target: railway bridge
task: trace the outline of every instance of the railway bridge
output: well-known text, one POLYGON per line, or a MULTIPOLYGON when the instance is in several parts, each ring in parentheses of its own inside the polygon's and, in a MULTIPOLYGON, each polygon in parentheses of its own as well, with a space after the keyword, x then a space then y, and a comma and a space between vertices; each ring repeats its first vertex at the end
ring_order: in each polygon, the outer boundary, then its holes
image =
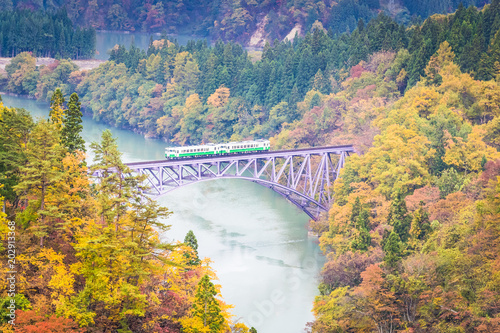
POLYGON ((313 219, 317 219, 320 213, 327 210, 333 199, 333 184, 344 164, 346 156, 355 151, 351 145, 286 150, 259 152, 247 154, 194 158, 126 163, 134 173, 147 175, 146 181, 149 186, 148 194, 154 196, 161 196, 178 188, 195 183, 220 178, 233 178, 251 181, 271 189, 284 197, 297 206, 313 219))

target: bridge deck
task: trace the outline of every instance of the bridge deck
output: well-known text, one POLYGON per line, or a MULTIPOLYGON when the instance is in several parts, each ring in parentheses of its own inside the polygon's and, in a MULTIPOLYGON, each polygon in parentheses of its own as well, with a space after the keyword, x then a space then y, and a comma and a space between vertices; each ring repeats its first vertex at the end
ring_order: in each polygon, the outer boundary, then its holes
POLYGON ((193 162, 205 163, 220 160, 229 161, 227 162, 244 159, 251 157, 258 158, 283 157, 287 157, 291 155, 301 155, 301 153, 309 155, 328 153, 340 154, 343 152, 354 152, 354 149, 352 145, 344 145, 342 146, 330 146, 322 147, 306 148, 287 150, 271 151, 241 154, 222 155, 206 157, 192 158, 169 159, 149 161, 134 162, 125 164, 133 169, 146 167, 163 166, 169 166, 184 165, 190 162, 193 164, 193 162))
MULTIPOLYGON (((346 156, 355 151, 352 145, 342 145, 284 150, 190 158, 172 159, 126 163, 133 173, 146 175, 143 185, 147 185, 150 189, 145 193, 157 196, 162 195, 181 187, 201 181, 210 180, 216 178, 236 178, 248 180, 271 189, 286 198, 315 220, 322 210, 326 212, 334 197, 332 185, 344 164, 346 156), (338 160, 335 164, 330 155, 338 155, 338 160)), ((100 172, 95 172, 95 176, 100 176, 100 172)), ((110 171, 117 172, 111 168, 110 171)))

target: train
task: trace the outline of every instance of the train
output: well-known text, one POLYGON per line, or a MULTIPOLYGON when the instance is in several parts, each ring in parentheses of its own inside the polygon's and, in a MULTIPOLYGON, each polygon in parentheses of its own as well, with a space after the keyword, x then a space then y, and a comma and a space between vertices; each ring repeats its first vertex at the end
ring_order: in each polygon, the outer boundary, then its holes
POLYGON ((210 143, 203 145, 188 146, 182 147, 169 147, 165 148, 165 157, 168 159, 193 158, 216 156, 235 154, 245 154, 257 152, 270 151, 270 141, 268 140, 260 139, 253 141, 233 142, 217 144, 210 143))

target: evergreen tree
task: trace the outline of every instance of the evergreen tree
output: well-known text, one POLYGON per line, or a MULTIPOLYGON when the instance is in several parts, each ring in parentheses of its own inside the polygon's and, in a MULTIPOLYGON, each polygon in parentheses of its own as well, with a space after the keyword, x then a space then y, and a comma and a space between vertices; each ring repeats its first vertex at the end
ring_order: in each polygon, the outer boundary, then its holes
POLYGON ((77 150, 85 152, 85 142, 80 134, 83 128, 82 124, 82 113, 80 109, 81 104, 77 94, 73 93, 70 97, 68 104, 68 109, 64 115, 62 122, 64 126, 61 132, 61 140, 63 145, 67 148, 69 152, 73 153, 77 150))
POLYGON ((194 258, 188 253, 185 254, 188 259, 188 265, 193 266, 197 266, 200 262, 200 261, 197 250, 198 249, 198 245, 197 240, 192 230, 189 230, 184 239, 184 244, 192 248, 195 255, 194 258))
POLYGON ((198 284, 198 286, 193 307, 193 315, 201 319, 204 327, 209 328, 211 333, 223 332, 224 319, 221 313, 220 307, 216 298, 217 292, 208 275, 204 275, 198 284))
POLYGON ((321 104, 321 98, 317 92, 312 98, 310 103, 310 107, 312 108, 316 106, 320 106, 321 104))
POLYGON ((26 153, 25 148, 28 143, 30 133, 34 125, 31 115, 25 109, 12 109, 1 107, 0 110, 0 184, 4 184, 0 188, 0 196, 3 196, 7 200, 14 203, 17 201, 17 195, 13 189, 14 186, 18 184, 21 175, 20 168, 26 164, 26 153))
POLYGON ((411 225, 410 234, 413 238, 421 240, 425 238, 430 231, 430 226, 428 213, 424 209, 424 203, 421 201, 418 209, 414 212, 412 221, 411 225))
POLYGON ((45 205, 47 195, 50 187, 58 181, 62 174, 62 161, 64 154, 64 149, 60 144, 60 134, 55 125, 42 120, 34 128, 32 132, 26 149, 27 165, 21 168, 20 182, 14 188, 18 195, 27 200, 30 205, 36 205, 38 209, 40 217, 33 226, 34 234, 40 238, 40 246, 43 246, 44 237, 48 235, 48 226, 46 223, 46 217, 52 213, 47 211, 45 205))
POLYGON ((384 262, 390 267, 395 267, 397 263, 401 258, 402 250, 402 244, 400 238, 396 232, 392 231, 389 235, 384 244, 383 249, 385 253, 384 262))
POLYGON ((408 215, 407 210, 406 203, 399 190, 395 195, 394 199, 391 203, 390 209, 388 217, 388 224, 394 227, 394 231, 403 242, 406 242, 409 236, 409 232, 411 224, 411 217, 408 215))
POLYGON ((361 204, 359 197, 356 197, 355 201, 352 208, 350 219, 350 221, 354 227, 356 225, 357 221, 362 209, 361 204))
POLYGON ((116 141, 109 130, 104 130, 101 137, 101 142, 92 142, 91 147, 94 152, 94 163, 91 167, 91 172, 96 172, 100 174, 100 181, 95 185, 98 214, 101 216, 101 223, 106 225, 115 224, 115 229, 118 229, 120 219, 125 215, 129 205, 129 200, 134 197, 138 197, 140 191, 145 189, 141 184, 144 179, 144 176, 133 176, 129 167, 122 162, 121 157, 122 153, 118 149, 116 141))
POLYGON ((363 209, 359 200, 359 197, 357 197, 354 203, 350 219, 354 227, 358 230, 358 234, 354 238, 351 243, 351 247, 353 251, 357 251, 364 252, 368 250, 371 243, 371 238, 368 227, 369 223, 369 212, 367 208, 363 209))

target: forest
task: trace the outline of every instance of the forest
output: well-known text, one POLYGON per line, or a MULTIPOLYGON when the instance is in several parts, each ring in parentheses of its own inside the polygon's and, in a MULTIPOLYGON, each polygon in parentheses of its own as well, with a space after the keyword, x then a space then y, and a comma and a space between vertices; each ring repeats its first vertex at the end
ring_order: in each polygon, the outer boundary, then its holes
MULTIPOLYGON (((61 98, 69 98, 67 110, 74 108, 71 98, 73 90, 81 97, 82 108, 97 120, 181 144, 270 137, 272 150, 327 145, 353 144, 358 154, 351 155, 334 186, 335 201, 327 214, 308 226, 319 235, 319 244, 326 258, 313 311, 316 319, 307 328, 316 333, 359 332, 500 332, 500 50, 500 1, 496 0, 482 8, 459 6, 453 14, 431 16, 419 24, 406 27, 383 13, 365 23, 360 19, 351 33, 336 34, 317 24, 302 38, 265 45, 261 59, 250 56, 239 44, 218 42, 212 47, 200 41, 181 46, 167 39, 152 42, 147 52, 117 45, 111 52, 110 60, 92 71, 80 71, 70 60, 61 60, 50 66, 37 67, 31 54, 21 52, 6 68, 7 75, 0 82, 8 91, 30 95, 59 106, 61 98)), ((169 213, 156 207, 139 209, 138 194, 110 174, 106 188, 91 187, 76 141, 68 137, 69 122, 54 105, 49 122, 34 123, 23 111, 3 108, 0 124, 4 130, 0 164, 7 216, 2 218, 27 231, 22 241, 35 250, 20 265, 33 265, 23 271, 23 279, 37 285, 38 290, 23 290, 27 304, 34 304, 56 315, 53 320, 70 320, 69 325, 137 330, 140 325, 158 325, 174 331, 200 325, 198 290, 212 289, 206 279, 215 279, 208 266, 198 263, 192 234, 181 244, 160 244, 154 231, 160 215, 169 213), (127 302, 116 304, 104 296, 96 299, 88 296, 101 287, 93 277, 99 276, 118 280, 115 292, 127 302), (94 253, 103 243, 89 241, 98 236, 113 245, 106 248, 117 262, 108 263, 94 253), (54 155, 33 154, 34 143, 48 147, 60 142, 61 152, 54 155), (160 284, 148 285, 149 280, 161 281, 161 273, 174 277, 169 292, 154 289, 160 284), (143 225, 142 237, 127 232, 143 225), (40 159, 46 157, 45 167, 56 163, 57 167, 42 169, 40 159), (148 245, 136 251, 137 237, 148 245), (132 279, 139 281, 140 289, 130 287, 132 279), (141 305, 144 299, 151 300, 152 308, 141 305), (158 247, 164 251, 159 257, 152 249, 158 247), (45 278, 28 274, 35 269, 45 278), (168 308, 184 309, 170 315, 168 308), (119 261, 131 269, 121 271, 119 261), (185 286, 185 275, 194 277, 185 286), (39 133, 54 132, 56 137, 39 133), (48 269, 50 263, 59 269, 48 269)), ((108 132, 104 134, 101 143, 93 143, 97 158, 93 167, 112 166, 126 174, 108 132)), ((220 308, 219 327, 231 327, 227 305, 220 301, 210 303, 220 308)), ((122 182, 138 182, 125 177, 122 182)))
MULTIPOLYGON (((142 133, 149 137, 157 137, 180 144, 193 144, 268 137, 278 134, 285 123, 290 124, 304 118, 307 108, 316 105, 321 97, 342 90, 351 71, 363 72, 361 62, 365 62, 376 52, 390 52, 398 54, 383 83, 377 86, 380 95, 397 98, 416 84, 425 73, 425 66, 442 42, 447 41, 455 54, 460 70, 479 80, 494 79, 500 60, 500 2, 496 1, 481 10, 460 6, 455 13, 447 16, 435 15, 429 18, 420 26, 405 27, 383 14, 365 24, 362 20, 351 34, 330 35, 318 26, 304 37, 290 42, 276 42, 265 46, 260 60, 253 59, 239 44, 218 42, 212 47, 202 41, 190 42, 184 47, 165 39, 152 42, 147 53, 132 46, 129 50, 117 45, 111 52, 110 60, 93 71, 78 71, 76 65, 64 59, 49 66, 36 67, 34 58, 30 54, 20 53, 6 68, 7 76, 0 80, 0 87, 10 92, 29 95, 47 101, 52 91, 59 87, 65 96, 75 90, 81 98, 84 112, 93 115, 94 119, 142 133), (305 99, 313 101, 304 104, 305 99)), ((332 123, 325 130, 334 130, 332 123)))
POLYGON ((74 27, 65 10, 61 10, 52 13, 39 11, 23 10, 7 11, 0 5, 1 10, 0 13, 0 56, 5 57, 13 57, 22 52, 30 52, 35 56, 41 57, 66 58, 76 59, 83 58, 92 58, 95 53, 96 33, 93 27, 84 28, 74 27))
POLYGON ((315 321, 309 325, 313 332, 495 332, 500 330, 500 297, 498 285, 500 199, 500 88, 498 80, 480 81, 461 71, 450 45, 444 41, 425 67, 425 74, 416 86, 407 90, 402 98, 394 98, 378 89, 385 81, 399 55, 392 53, 378 53, 351 71, 342 91, 322 98, 320 104, 310 109, 301 121, 289 126, 273 138, 272 146, 279 148, 301 145, 316 136, 322 144, 354 143, 360 153, 349 158, 334 187, 335 201, 327 216, 310 224, 320 236, 320 245, 327 259, 321 274, 320 293, 314 304, 315 321), (337 111, 337 128, 333 131, 323 131, 321 119, 328 115, 328 109, 337 111))
POLYGON ((284 38, 294 26, 302 27, 301 31, 306 32, 316 23, 333 33, 352 32, 360 19, 368 21, 380 12, 385 12, 401 23, 418 22, 420 17, 425 18, 433 14, 440 13, 444 14, 452 12, 462 3, 466 6, 483 6, 490 1, 484 0, 429 0, 423 1, 401 0, 390 1, 362 0, 342 0, 338 1, 328 0, 319 1, 307 0, 221 0, 202 1, 188 0, 159 0, 155 1, 133 0, 129 1, 89 0, 59 0, 47 1, 25 0, 0 0, 0 8, 15 9, 45 10, 50 11, 65 8, 70 19, 81 27, 93 27, 97 29, 158 32, 194 34, 204 36, 209 35, 214 40, 238 41, 244 44, 248 44, 254 31, 261 30, 266 37, 271 40, 284 38))
POLYGON ((0 204, 5 210, 0 214, 2 241, 0 250, 2 254, 1 275, 5 277, 15 266, 16 272, 15 297, 16 309, 15 326, 9 323, 12 318, 8 307, 12 296, 7 293, 9 281, 3 278, 0 283, 2 294, 0 301, 0 331, 5 332, 41 333, 58 332, 239 332, 257 332, 241 323, 232 322, 231 307, 220 298, 220 286, 211 281, 218 279, 210 266, 210 258, 199 258, 197 251, 198 244, 193 231, 188 232, 183 243, 166 243, 160 240, 160 233, 168 233, 169 226, 163 221, 173 213, 141 192, 142 176, 133 176, 122 160, 116 141, 109 130, 103 131, 100 142, 92 142, 90 146, 95 156, 92 162, 85 160, 85 145, 80 135, 82 124, 79 97, 74 92, 66 104, 60 90, 56 90, 51 99, 51 106, 46 118, 34 121, 26 110, 7 108, 0 102, 0 204), (101 182, 94 182, 88 172, 104 169, 101 182), (7 260, 7 249, 16 253, 15 259, 7 260))

